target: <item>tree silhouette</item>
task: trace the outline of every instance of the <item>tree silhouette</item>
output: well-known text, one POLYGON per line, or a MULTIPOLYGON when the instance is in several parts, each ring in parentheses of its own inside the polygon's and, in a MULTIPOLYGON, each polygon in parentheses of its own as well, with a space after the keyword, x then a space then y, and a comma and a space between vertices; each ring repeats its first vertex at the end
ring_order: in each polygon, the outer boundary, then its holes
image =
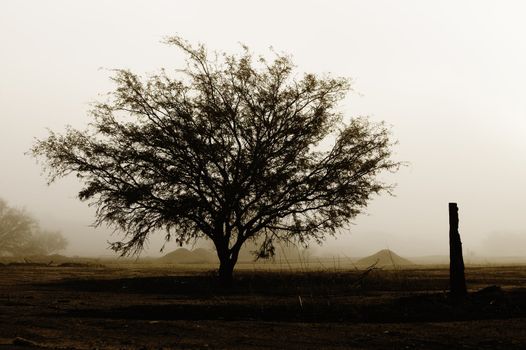
POLYGON ((80 200, 90 200, 96 208, 96 225, 106 223, 124 232, 124 240, 112 244, 112 248, 124 255, 140 253, 151 232, 164 229, 166 241, 173 239, 181 245, 195 239, 206 237, 214 243, 220 261, 219 276, 223 282, 230 283, 241 245, 250 238, 263 238, 258 255, 263 258, 273 255, 275 241, 285 240, 303 243, 319 241, 351 221, 366 205, 371 195, 391 188, 376 178, 384 170, 395 171, 400 165, 390 159, 392 143, 385 125, 372 123, 366 118, 354 118, 346 125, 336 107, 351 86, 348 79, 308 74, 296 78, 292 61, 288 56, 275 53, 274 59, 255 58, 245 46, 241 55, 209 53, 203 45, 195 47, 176 36, 166 41, 186 53, 187 65, 172 76, 163 71, 144 80, 128 70, 116 70, 113 77, 116 87, 106 102, 96 104, 91 112, 93 121, 86 131, 69 128, 63 135, 51 132, 47 139, 37 140, 31 154, 45 160, 51 182, 72 172, 85 184, 79 195, 80 200), (332 146, 323 146, 332 139, 332 146))

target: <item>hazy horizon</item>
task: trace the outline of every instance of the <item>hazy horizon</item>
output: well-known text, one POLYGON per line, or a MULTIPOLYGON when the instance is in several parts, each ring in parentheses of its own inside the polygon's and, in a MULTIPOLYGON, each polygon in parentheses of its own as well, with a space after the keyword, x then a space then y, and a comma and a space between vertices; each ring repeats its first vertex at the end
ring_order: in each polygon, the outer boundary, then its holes
MULTIPOLYGON (((526 101, 523 84, 526 79, 526 43, 522 38, 526 25, 523 19, 526 3, 518 1, 448 1, 434 2, 412 1, 293 1, 289 2, 267 1, 252 7, 241 1, 178 3, 167 1, 111 1, 70 2, 65 1, 5 1, 0 4, 0 40, 2 47, 0 58, 0 158, 3 164, 0 176, 0 196, 12 206, 27 209, 45 228, 60 230, 70 242, 65 255, 110 255, 106 242, 119 239, 106 228, 93 229, 94 209, 75 198, 80 187, 73 175, 47 187, 41 168, 27 153, 36 138, 46 137, 48 129, 61 132, 68 124, 81 129, 89 122, 90 103, 99 100, 112 89, 110 69, 127 68, 144 76, 162 69, 172 70, 183 67, 183 55, 176 49, 160 42, 167 36, 179 35, 192 43, 202 43, 212 50, 240 52, 240 41, 257 54, 268 54, 270 47, 292 55, 298 71, 352 77, 354 91, 340 106, 346 117, 369 115, 375 121, 383 121, 392 126, 393 137, 400 142, 395 149, 395 159, 410 163, 397 173, 386 177, 387 181, 397 183, 394 198, 386 194, 373 198, 365 213, 355 220, 350 232, 328 239, 322 247, 314 247, 314 251, 363 256, 388 248, 403 256, 448 255, 448 202, 457 202, 460 210, 460 231, 466 256, 526 256, 526 225, 523 218, 526 194, 526 101)), ((154 235, 144 255, 157 255, 164 235, 154 235)), ((175 242, 166 246, 166 252, 177 248, 175 242)))

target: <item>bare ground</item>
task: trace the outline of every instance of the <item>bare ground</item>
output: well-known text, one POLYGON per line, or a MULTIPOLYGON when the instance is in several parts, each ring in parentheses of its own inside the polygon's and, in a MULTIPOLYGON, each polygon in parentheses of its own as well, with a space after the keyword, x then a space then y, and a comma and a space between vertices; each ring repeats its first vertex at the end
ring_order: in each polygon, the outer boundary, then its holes
POLYGON ((211 273, 162 267, 18 266, 0 266, 0 349, 448 349, 526 349, 526 292, 525 288, 526 272, 525 267, 479 267, 466 270, 471 295, 463 301, 451 300, 446 293, 448 273, 446 268, 373 271, 366 275, 361 271, 238 271, 234 288, 225 289, 218 286, 211 273), (477 293, 482 287, 498 285, 503 289, 493 288, 477 293))

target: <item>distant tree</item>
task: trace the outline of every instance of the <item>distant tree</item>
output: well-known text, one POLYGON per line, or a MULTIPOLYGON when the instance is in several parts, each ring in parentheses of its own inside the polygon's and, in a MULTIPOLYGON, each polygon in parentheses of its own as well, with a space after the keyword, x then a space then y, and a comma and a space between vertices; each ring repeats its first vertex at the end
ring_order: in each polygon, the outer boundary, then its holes
POLYGON ((84 185, 78 196, 96 206, 96 225, 105 223, 125 233, 124 240, 112 244, 112 248, 123 255, 140 253, 151 232, 165 229, 167 242, 172 239, 181 244, 205 237, 214 243, 220 261, 219 276, 223 282, 230 283, 240 249, 249 238, 261 237, 258 255, 265 258, 274 254, 276 241, 318 242, 350 222, 366 205, 371 195, 392 188, 378 180, 377 175, 383 171, 395 171, 400 165, 390 159, 392 143, 387 129, 364 118, 353 119, 346 125, 336 106, 350 88, 349 80, 308 74, 295 78, 293 64, 288 56, 276 54, 273 60, 255 59, 246 47, 240 56, 221 53, 209 54, 204 46, 195 47, 180 38, 173 37, 167 40, 187 54, 187 66, 172 76, 163 71, 144 80, 128 70, 116 70, 113 78, 116 88, 106 102, 96 104, 91 112, 93 121, 85 131, 69 128, 63 135, 51 132, 48 138, 36 141, 31 154, 42 160, 49 173, 49 182, 74 172, 84 185))
POLYGON ((23 211, 21 210, 9 207, 4 200, 0 199, 0 255, 13 255, 29 242, 33 231, 36 227, 36 223, 33 218, 23 211))
POLYGON ((14 255, 21 255, 25 256, 36 255, 47 255, 56 253, 63 250, 67 247, 68 242, 60 232, 56 231, 49 231, 38 229, 33 232, 33 233, 30 239, 23 245, 19 247, 18 251, 14 251, 14 255))
POLYGON ((67 241, 60 232, 45 231, 40 228, 34 218, 22 210, 9 207, 5 201, 0 198, 0 256, 5 255, 14 256, 47 255, 66 249, 67 241))

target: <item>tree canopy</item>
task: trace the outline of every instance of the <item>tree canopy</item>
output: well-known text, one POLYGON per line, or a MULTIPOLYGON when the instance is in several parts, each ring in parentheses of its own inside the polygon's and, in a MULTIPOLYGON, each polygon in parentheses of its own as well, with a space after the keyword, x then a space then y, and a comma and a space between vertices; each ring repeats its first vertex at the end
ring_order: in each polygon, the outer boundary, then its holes
POLYGON ((262 243, 258 250, 259 257, 273 255, 275 242, 282 240, 303 243, 322 240, 347 224, 365 208, 371 196, 391 187, 377 179, 382 171, 396 171, 400 164, 391 159, 392 145, 388 129, 365 118, 353 118, 345 124, 337 106, 350 88, 349 79, 311 74, 297 75, 290 56, 274 53, 271 60, 253 56, 246 46, 241 54, 211 53, 202 45, 194 46, 178 37, 171 37, 166 42, 182 50, 188 59, 185 67, 170 74, 166 70, 144 79, 128 70, 116 70, 113 77, 116 87, 107 100, 96 104, 91 111, 92 121, 86 130, 67 129, 65 133, 50 132, 48 137, 35 143, 32 153, 46 163, 51 182, 72 172, 84 185, 78 196, 96 207, 96 225, 106 223, 124 232, 124 240, 112 244, 113 249, 123 254, 140 253, 151 232, 162 230, 167 233, 165 238, 183 244, 199 238, 208 238, 214 243, 220 262, 220 277, 230 279, 242 245, 249 239, 259 239, 262 243))
POLYGON ((34 218, 22 210, 10 207, 7 204, 4 200, 0 199, 0 256, 4 255, 17 256, 42 255, 46 255, 57 252, 66 248, 67 242, 63 236, 58 232, 42 230, 37 223, 34 218))

